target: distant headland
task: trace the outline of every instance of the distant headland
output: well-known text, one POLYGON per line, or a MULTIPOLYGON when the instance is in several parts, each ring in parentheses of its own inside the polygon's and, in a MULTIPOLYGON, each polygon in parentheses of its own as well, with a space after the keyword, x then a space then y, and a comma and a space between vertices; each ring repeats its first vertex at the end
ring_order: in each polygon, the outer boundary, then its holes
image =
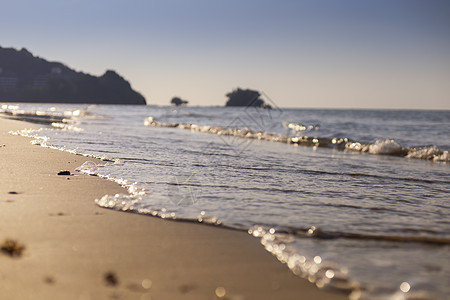
POLYGON ((13 48, 4 48, 0 47, 0 102, 70 103, 115 104, 137 104, 146 105, 146 100, 142 95, 131 88, 130 83, 114 71, 108 69, 101 77, 94 76, 80 72, 75 71, 63 64, 58 62, 50 62, 35 56, 24 48, 17 50, 13 48))

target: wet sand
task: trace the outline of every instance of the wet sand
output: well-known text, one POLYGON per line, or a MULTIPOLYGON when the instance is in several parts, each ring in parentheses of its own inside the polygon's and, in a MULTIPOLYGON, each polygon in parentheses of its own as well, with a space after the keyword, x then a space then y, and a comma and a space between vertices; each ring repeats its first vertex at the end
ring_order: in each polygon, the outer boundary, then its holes
POLYGON ((98 207, 93 200, 106 194, 127 193, 124 189, 115 183, 96 177, 79 174, 74 169, 84 162, 93 159, 31 145, 29 138, 9 135, 8 131, 34 127, 28 123, 0 119, 0 242, 4 246, 6 240, 14 240, 26 248, 20 253, 20 247, 14 257, 6 251, 0 252, 0 299, 8 299, 210 299, 348 299, 344 294, 321 290, 305 280, 295 276, 260 245, 259 240, 244 232, 197 224, 164 220, 158 218, 114 211, 98 207), (56 175, 60 170, 69 170, 72 175, 56 175))

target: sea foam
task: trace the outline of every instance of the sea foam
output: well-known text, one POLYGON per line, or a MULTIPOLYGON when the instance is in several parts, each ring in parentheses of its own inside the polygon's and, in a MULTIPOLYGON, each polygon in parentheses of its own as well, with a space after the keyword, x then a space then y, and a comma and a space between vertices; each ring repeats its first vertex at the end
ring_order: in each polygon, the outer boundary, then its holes
MULTIPOLYGON (((174 123, 165 123, 156 121, 153 117, 149 117, 144 120, 144 126, 175 128, 189 130, 197 132, 213 134, 224 136, 230 136, 247 139, 254 139, 272 142, 276 142, 315 147, 322 147, 378 155, 386 155, 427 160, 438 162, 450 163, 450 159, 448 151, 443 151, 434 146, 429 147, 409 148, 403 147, 396 141, 392 139, 378 140, 374 143, 365 143, 352 140, 348 138, 334 138, 314 136, 286 136, 281 134, 262 131, 257 131, 246 128, 231 128, 220 126, 174 123)), ((290 129, 294 129, 295 132, 307 130, 318 129, 319 125, 309 127, 299 124, 283 122, 283 126, 290 129)))

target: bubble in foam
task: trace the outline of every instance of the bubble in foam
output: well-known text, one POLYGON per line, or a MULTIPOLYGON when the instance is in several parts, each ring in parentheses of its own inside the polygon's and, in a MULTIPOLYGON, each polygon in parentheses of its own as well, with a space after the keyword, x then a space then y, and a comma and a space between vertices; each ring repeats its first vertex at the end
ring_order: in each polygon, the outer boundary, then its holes
POLYGON ((76 171, 87 174, 92 175, 97 175, 98 173, 98 165, 95 163, 91 161, 85 161, 87 162, 83 163, 80 167, 76 168, 76 171))

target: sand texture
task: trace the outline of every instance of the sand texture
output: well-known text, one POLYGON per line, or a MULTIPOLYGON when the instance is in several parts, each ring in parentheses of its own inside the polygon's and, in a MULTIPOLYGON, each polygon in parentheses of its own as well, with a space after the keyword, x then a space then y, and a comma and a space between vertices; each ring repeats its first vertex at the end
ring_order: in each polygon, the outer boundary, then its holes
POLYGON ((106 194, 127 193, 124 189, 113 182, 96 177, 79 174, 74 169, 90 159, 60 151, 32 145, 29 138, 10 135, 8 131, 32 127, 32 125, 16 121, 0 119, 0 242, 3 248, 0 254, 0 299, 162 299, 347 299, 346 295, 318 289, 307 281, 295 276, 262 247, 257 239, 244 232, 191 223, 170 221, 152 217, 114 211, 97 207, 93 200, 106 194), (60 170, 69 170, 72 175, 56 175, 60 170))

